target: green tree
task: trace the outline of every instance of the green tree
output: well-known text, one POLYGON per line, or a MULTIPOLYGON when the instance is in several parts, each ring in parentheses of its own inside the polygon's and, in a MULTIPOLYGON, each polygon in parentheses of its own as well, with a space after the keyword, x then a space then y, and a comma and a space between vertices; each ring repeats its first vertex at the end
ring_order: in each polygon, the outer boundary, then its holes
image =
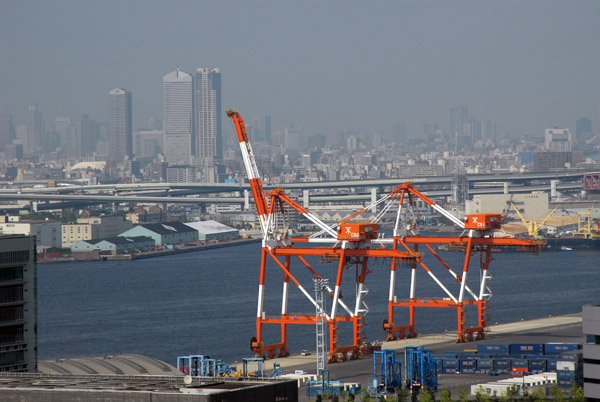
POLYGON ((458 401, 461 402, 467 402, 468 400, 468 393, 466 387, 461 385, 458 389, 458 401))
POLYGON ((435 399, 433 393, 427 388, 423 388, 420 393, 420 402, 435 402, 435 399))
POLYGON ((584 402, 585 400, 583 391, 582 387, 581 387, 576 384, 574 384, 571 389, 570 391, 571 401, 576 402, 584 402))
POLYGON ((409 392, 407 388, 405 387, 400 388, 402 389, 398 389, 396 393, 397 399, 398 402, 408 402, 409 392))
POLYGON ((368 390, 363 388, 360 392, 360 397, 362 402, 371 402, 371 399, 368 390))
POLYGON ((519 391, 518 387, 516 385, 512 385, 506 392, 506 400, 510 402, 514 402, 516 399, 518 395, 519 391))
POLYGON ((563 390, 555 383, 554 383, 550 389, 550 394, 552 397, 552 401, 557 402, 565 402, 566 400, 563 390))
POLYGON ((452 402, 451 393, 451 391, 446 389, 444 389, 440 391, 440 402, 452 402))
POLYGON ((478 387, 476 391, 475 398, 478 402, 489 402, 492 400, 491 399, 488 393, 480 386, 481 387, 478 387))

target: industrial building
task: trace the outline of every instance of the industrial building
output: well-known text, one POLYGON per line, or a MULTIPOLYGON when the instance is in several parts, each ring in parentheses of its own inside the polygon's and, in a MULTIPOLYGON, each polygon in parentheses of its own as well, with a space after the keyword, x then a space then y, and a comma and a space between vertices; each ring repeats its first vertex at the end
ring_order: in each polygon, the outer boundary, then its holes
POLYGON ((586 342, 583 346, 583 366, 584 396, 587 401, 600 401, 600 305, 583 305, 583 332, 586 337, 586 342))
POLYGON ((198 221, 184 224, 198 231, 199 235, 199 240, 207 241, 214 240, 218 241, 223 239, 230 240, 239 239, 239 230, 230 227, 214 220, 209 220, 205 221, 198 221))
POLYGON ((129 229, 134 225, 131 222, 127 221, 120 215, 107 216, 84 218, 79 218, 76 224, 66 224, 62 225, 62 247, 69 247, 73 244, 79 241, 84 240, 108 238, 117 236, 121 233, 129 229))
POLYGON ((37 367, 37 321, 35 240, 34 236, 16 235, 0 236, 0 372, 18 372, 35 371, 37 367))
POLYGON ((22 220, 20 216, 0 216, 0 235, 10 235, 14 234, 29 235, 35 236, 36 240, 36 247, 38 251, 42 251, 48 248, 59 248, 62 246, 61 229, 61 222, 49 220, 30 220, 26 221, 22 220))
POLYGON ((119 236, 126 237, 132 237, 145 236, 150 237, 154 240, 156 245, 168 245, 183 244, 185 243, 199 240, 199 236, 198 231, 180 222, 174 221, 173 222, 161 223, 138 225, 120 234, 119 236))
POLYGON ((102 239, 83 240, 76 243, 71 246, 72 252, 81 252, 100 251, 104 252, 108 251, 112 254, 118 254, 127 253, 136 250, 140 250, 153 247, 155 244, 154 240, 149 236, 125 237, 120 236, 117 237, 102 239))

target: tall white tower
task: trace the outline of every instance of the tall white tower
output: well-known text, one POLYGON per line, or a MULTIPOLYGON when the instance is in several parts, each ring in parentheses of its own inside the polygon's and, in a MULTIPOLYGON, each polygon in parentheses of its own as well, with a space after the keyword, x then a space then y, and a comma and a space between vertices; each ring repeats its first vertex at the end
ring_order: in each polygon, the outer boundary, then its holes
POLYGON ((166 161, 175 164, 190 164, 192 153, 192 140, 194 132, 194 108, 193 85, 193 76, 179 69, 168 74, 163 77, 163 106, 164 116, 163 120, 164 140, 164 144, 163 148, 166 161))
POLYGON ((194 88, 196 123, 196 133, 194 143, 194 156, 199 159, 222 159, 221 105, 221 76, 219 68, 198 68, 196 74, 194 88))

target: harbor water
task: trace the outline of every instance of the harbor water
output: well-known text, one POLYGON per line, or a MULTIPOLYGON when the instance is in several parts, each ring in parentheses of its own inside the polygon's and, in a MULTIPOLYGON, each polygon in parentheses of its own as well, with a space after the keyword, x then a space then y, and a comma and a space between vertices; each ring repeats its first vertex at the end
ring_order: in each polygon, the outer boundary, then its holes
MULTIPOLYGON (((253 355, 249 348, 250 337, 255 335, 256 311, 260 261, 260 244, 235 246, 133 261, 91 262, 38 265, 38 339, 39 359, 46 359, 126 353, 136 353, 158 358, 174 365, 178 355, 203 354, 232 363, 253 355)), ((572 252, 512 253, 495 253, 490 268, 493 278, 489 283, 493 292, 489 313, 491 324, 580 312, 582 304, 600 302, 600 267, 597 250, 572 252)), ((368 325, 366 333, 370 341, 385 339, 381 324, 387 316, 390 260, 370 260, 366 284, 370 291, 366 298, 370 310, 366 318, 368 325)), ((421 308, 416 311, 417 331, 424 334, 456 330, 456 309, 421 308)), ((265 305, 267 315, 277 316, 281 313, 282 270, 272 263, 267 266, 265 305)), ((290 325, 288 331, 290 353, 299 353, 302 349, 315 350, 315 327, 303 325, 290 325)), ((417 277, 417 297, 445 297, 423 269, 419 267, 417 277)), ((314 313, 314 308, 294 285, 290 284, 289 313, 314 313)), ((398 268, 396 291, 398 299, 408 299, 411 267, 403 265, 398 268)), ((313 291, 312 276, 299 260, 293 258, 291 272, 309 292, 313 291)), ((432 271, 458 294, 456 282, 431 255, 424 260, 432 271)), ((354 306, 355 267, 345 270, 342 291, 349 305, 354 306)), ((310 263, 317 272, 334 283, 338 263, 323 263, 313 258, 310 263)), ((461 273, 464 254, 455 252, 440 252, 456 273, 461 273)), ((480 260, 477 254, 471 261, 469 285, 477 292, 480 260)), ((265 342, 278 342, 279 328, 275 325, 265 325, 265 342)), ((395 325, 408 324, 408 310, 397 308, 395 325)), ((341 325, 341 344, 349 339, 351 328, 341 325)), ((475 324, 476 310, 467 310, 467 324, 475 324)))

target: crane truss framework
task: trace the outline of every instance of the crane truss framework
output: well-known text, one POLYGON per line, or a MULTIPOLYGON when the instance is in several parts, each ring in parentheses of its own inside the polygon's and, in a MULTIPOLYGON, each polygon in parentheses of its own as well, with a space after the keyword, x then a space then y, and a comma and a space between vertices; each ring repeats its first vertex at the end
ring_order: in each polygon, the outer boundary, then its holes
POLYGON ((290 281, 299 289, 313 307, 312 312, 318 307, 318 303, 291 272, 291 261, 294 256, 317 279, 323 279, 304 257, 317 256, 323 261, 336 261, 337 265, 334 288, 326 287, 332 299, 331 310, 323 314, 329 328, 329 362, 360 357, 365 350, 365 316, 369 311, 364 299, 368 292, 365 282, 368 271, 368 260, 375 258, 387 258, 391 260, 388 306, 388 318, 382 323, 388 340, 416 336, 414 307, 444 307, 457 309, 458 323, 457 342, 485 337, 487 301, 491 295, 487 282, 492 277, 488 273, 492 246, 516 246, 526 248, 538 248, 539 244, 528 240, 493 237, 495 230, 500 227, 500 214, 471 215, 463 222, 415 189, 409 181, 397 186, 389 194, 332 226, 327 225, 286 195, 282 189, 276 189, 265 195, 263 191, 255 160, 242 119, 236 111, 230 110, 226 113, 233 119, 263 232, 256 326, 256 337, 251 337, 250 348, 260 357, 288 356, 287 339, 287 325, 292 324, 317 325, 317 314, 288 314, 288 296, 290 281), (463 230, 463 235, 456 237, 423 237, 415 234, 415 207, 414 198, 418 198, 463 230), (284 273, 280 316, 267 316, 264 310, 264 297, 267 260, 272 260, 284 273), (465 258, 461 274, 456 274, 430 245, 458 244, 465 249, 465 258), (419 267, 426 271, 448 297, 441 298, 417 297, 415 293, 416 272, 419 267), (288 214, 294 211, 311 221, 319 230, 309 237, 288 238, 288 214), (395 294, 396 269, 399 262, 411 265, 410 296, 407 301, 398 301, 395 294), (426 249, 453 278, 458 288, 458 294, 452 294, 424 262, 426 249), (352 264, 356 265, 356 291, 353 307, 342 300, 340 291, 344 272, 352 264), (481 278, 478 289, 473 290, 466 284, 470 260, 476 251, 481 253, 480 262, 481 278), (377 232, 377 223, 393 208, 397 208, 393 238, 381 238, 377 232), (278 324, 281 330, 280 342, 268 344, 264 342, 263 329, 264 324, 278 324), (352 324, 352 344, 341 346, 338 340, 338 327, 343 322, 352 324), (473 328, 465 328, 465 308, 471 305, 477 306, 479 324, 473 328), (396 326, 394 320, 395 307, 409 307, 409 325, 396 326), (360 215, 375 208, 379 211, 371 223, 358 222, 360 215), (308 244, 297 248, 295 244, 308 244))

